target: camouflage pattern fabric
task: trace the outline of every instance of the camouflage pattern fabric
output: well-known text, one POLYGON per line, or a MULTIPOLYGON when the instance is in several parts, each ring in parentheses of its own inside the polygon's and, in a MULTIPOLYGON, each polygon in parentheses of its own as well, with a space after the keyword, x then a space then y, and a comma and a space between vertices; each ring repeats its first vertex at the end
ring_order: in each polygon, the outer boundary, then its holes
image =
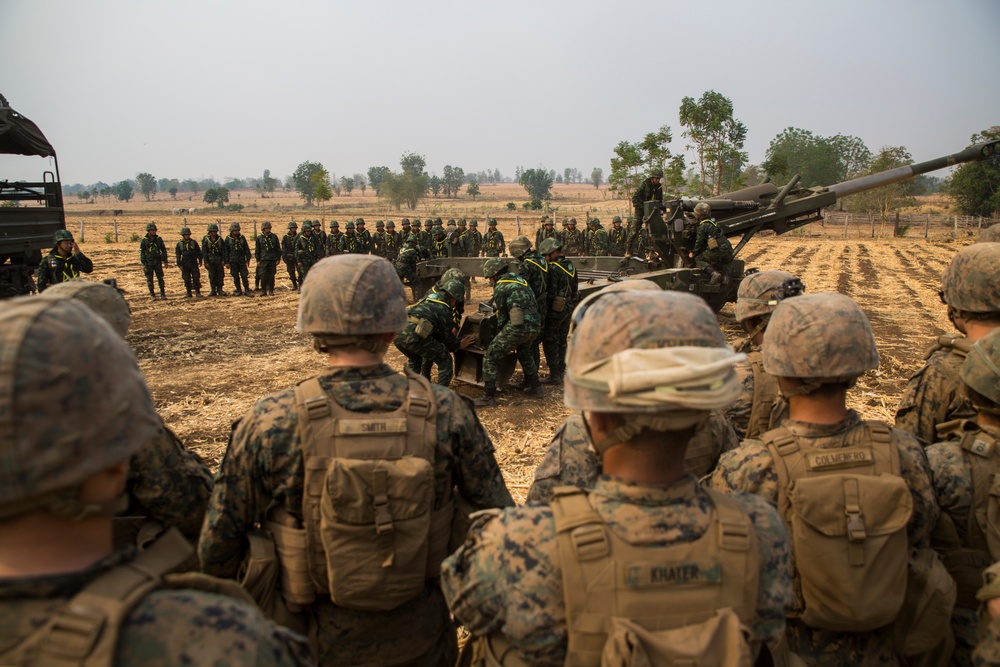
POLYGON ((372 246, 372 235, 370 231, 366 229, 359 229, 356 234, 358 238, 360 247, 359 254, 371 254, 372 246))
POLYGON ((437 384, 448 387, 453 377, 452 353, 459 348, 460 342, 453 332, 454 322, 454 309, 447 301, 449 297, 443 293, 430 292, 419 302, 410 307, 407 312, 410 319, 405 329, 396 336, 393 344, 408 359, 408 367, 416 374, 421 374, 425 366, 428 372, 424 375, 429 376, 431 366, 437 363, 438 369, 437 384), (433 328, 431 335, 421 338, 415 331, 417 324, 414 320, 427 319, 433 328))
POLYGON ((319 241, 314 235, 303 233, 296 238, 295 252, 296 262, 299 270, 300 282, 304 281, 309 271, 312 267, 322 256, 319 245, 319 241))
POLYGON ((327 236, 325 243, 325 250, 326 256, 333 256, 341 254, 341 240, 344 236, 344 233, 339 231, 331 231, 327 236))
POLYGON ((490 230, 488 229, 484 236, 482 247, 484 256, 489 257, 497 257, 504 256, 506 251, 506 246, 503 234, 498 229, 490 230))
POLYGON ((483 363, 483 376, 485 382, 495 382, 498 372, 498 364, 510 353, 515 352, 526 377, 537 374, 538 367, 533 352, 532 344, 541 330, 541 321, 537 310, 535 296, 525 279, 513 274, 509 273, 500 275, 494 288, 493 298, 497 316, 497 333, 488 347, 483 363), (524 324, 516 326, 510 323, 510 310, 517 307, 524 311, 524 324))
POLYGON ((413 303, 417 301, 423 296, 422 280, 417 275, 417 263, 420 261, 419 250, 411 244, 405 244, 401 250, 394 264, 397 274, 402 282, 411 287, 413 303))
POLYGON ((261 287, 265 293, 273 293, 277 263, 281 257, 281 247, 279 238, 271 232, 263 232, 255 239, 255 255, 261 287))
POLYGON ((585 243, 584 233, 573 226, 569 227, 561 233, 562 250, 565 255, 570 256, 579 256, 584 253, 585 243))
MULTIPOLYGON (((293 388, 262 398, 235 425, 226 455, 219 470, 199 546, 199 555, 204 572, 230 578, 236 577, 247 552, 247 534, 262 519, 272 500, 301 522, 304 473, 302 449, 297 430, 298 415, 293 388)), ((398 664, 428 653, 428 658, 413 664, 430 664, 455 631, 440 589, 429 582, 422 596, 387 612, 361 612, 338 607, 323 596, 306 611, 317 634, 320 665, 357 665, 398 664)), ((445 485, 457 485, 463 496, 478 509, 514 505, 495 459, 492 444, 472 408, 455 393, 443 387, 432 386, 438 409, 435 485, 438 498, 445 496, 445 485)), ((408 379, 384 364, 364 368, 336 369, 318 379, 323 390, 343 408, 364 413, 397 410, 408 392, 408 379)))
POLYGON ((579 300, 579 285, 575 268, 568 258, 560 256, 548 264, 548 282, 546 291, 547 305, 547 313, 543 325, 541 340, 547 363, 551 374, 558 375, 562 373, 565 362, 568 335, 572 312, 579 300), (552 309, 553 301, 558 297, 562 297, 566 300, 563 310, 557 313, 552 309))
POLYGON ((630 228, 628 240, 628 253, 634 257, 645 258, 653 246, 649 236, 649 230, 644 226, 642 227, 630 228))
MULTIPOLYGON (((788 634, 791 651, 798 653, 809 665, 837 666, 850 664, 881 665, 894 665, 898 663, 893 651, 891 627, 867 633, 840 633, 810 628, 794 618, 788 620, 788 634)), ((710 479, 710 487, 728 493, 749 493, 757 495, 775 505, 779 499, 778 479, 771 454, 762 441, 746 440, 738 450, 724 453, 710 479)), ((918 443, 903 431, 894 428, 892 433, 899 450, 901 476, 909 487, 914 503, 913 513, 907 528, 910 549, 929 548, 931 535, 940 513, 934 494, 926 455, 918 443)), ((866 437, 866 430, 857 412, 850 410, 847 418, 835 424, 820 425, 788 420, 781 422, 797 437, 811 440, 811 447, 831 449, 855 446, 866 437)))
POLYGON ((425 230, 421 230, 416 233, 418 240, 418 247, 429 252, 431 252, 433 241, 433 235, 428 228, 425 230))
MULTIPOLYGON (((135 607, 123 623, 114 663, 118 667, 148 667, 154 665, 214 665, 221 667, 307 666, 313 664, 308 643, 301 637, 267 620, 257 608, 236 599, 195 590, 161 590, 151 593, 135 607)), ((9 650, 43 624, 69 599, 95 578, 117 565, 131 561, 135 549, 127 549, 105 558, 84 571, 69 574, 0 579, 0 625, 4 630, 0 635, 0 653, 9 650)))
POLYGON ((296 259, 295 248, 299 234, 288 232, 282 238, 282 258, 286 267, 286 271, 293 288, 297 290, 302 277, 299 273, 296 259))
POLYGON ((64 282, 78 277, 82 273, 90 274, 93 270, 93 262, 82 253, 72 254, 68 257, 62 257, 53 249, 43 260, 38 269, 37 280, 37 288, 39 293, 45 290, 48 285, 64 282))
MULTIPOLYGON (((895 426, 912 434, 926 446, 939 440, 936 429, 938 424, 957 419, 975 419, 975 412, 959 390, 960 382, 959 372, 967 355, 954 346, 942 346, 938 343, 931 347, 923 367, 911 377, 901 397, 896 413, 895 426)), ((961 338, 956 334, 953 338, 961 338)))
POLYGON ((702 221, 697 227, 695 242, 692 250, 694 262, 700 267, 710 266, 717 269, 722 267, 733 259, 732 246, 714 219, 709 218, 702 221), (714 249, 710 248, 709 239, 714 239, 719 246, 714 249))
MULTIPOLYGON (((754 363, 760 363, 759 372, 766 383, 770 384, 773 391, 767 391, 768 388, 761 388, 766 393, 777 394, 777 379, 764 371, 762 365, 762 354, 759 347, 751 346, 746 352, 749 358, 733 365, 740 380, 742 389, 739 397, 725 412, 727 417, 740 439, 759 438, 767 429, 761 430, 759 425, 750 423, 755 400, 762 400, 756 388, 753 367, 754 363)), ((758 405, 758 414, 761 420, 767 419, 770 428, 770 417, 775 403, 764 404, 758 405)))
POLYGON ((233 279, 235 291, 241 294, 241 280, 243 291, 249 294, 248 266, 252 257, 246 237, 239 235, 235 236, 231 234, 225 238, 226 255, 230 270, 230 274, 233 279))
POLYGON ((480 256, 483 246, 483 234, 476 229, 470 228, 465 235, 467 240, 468 256, 475 257, 480 256))
POLYGON ((204 265, 208 274, 209 285, 213 293, 221 293, 224 286, 224 265, 226 261, 224 239, 216 233, 216 238, 212 239, 211 233, 203 237, 201 244, 204 265))
POLYGON ((609 240, 607 231, 602 226, 598 225, 595 229, 589 229, 585 234, 585 254, 592 256, 609 256, 609 240))
MULTIPOLYGON (((551 498, 553 490, 559 486, 569 485, 588 489, 593 488, 602 473, 602 463, 589 437, 580 413, 569 416, 555 433, 534 473, 533 481, 527 493, 527 502, 534 504, 547 504, 551 498)), ((724 415, 714 410, 708 420, 698 427, 688 445, 685 462, 686 472, 700 478, 712 472, 722 453, 736 449, 740 442, 724 415)))
MULTIPOLYGON (((633 195, 632 200, 636 227, 641 226, 644 216, 644 203, 647 201, 656 201, 662 203, 663 199, 663 193, 662 182, 654 185, 651 178, 646 178, 633 195)), ((630 227, 630 232, 634 232, 634 228, 630 227)))
MULTIPOLYGON (((476 636, 497 633, 512 644, 518 656, 532 665, 561 666, 566 660, 567 631, 561 571, 551 509, 546 505, 515 508, 476 518, 466 543, 442 565, 442 586, 456 619, 476 636)), ((589 502, 604 519, 608 529, 628 542, 656 547, 697 540, 708 527, 713 509, 709 496, 691 476, 666 486, 642 486, 604 475, 596 481, 589 502)), ((785 608, 791 604, 789 536, 775 510, 764 500, 750 496, 734 496, 756 529, 760 561, 760 581, 755 623, 750 626, 752 647, 758 648, 762 642, 777 643, 784 632, 785 608)))
POLYGON ((609 254, 612 256, 623 257, 626 253, 628 249, 628 231, 623 227, 619 225, 614 227, 608 232, 609 244, 609 254))
POLYGON ((177 242, 175 249, 176 263, 181 269, 182 277, 188 296, 191 296, 193 290, 200 292, 201 286, 201 276, 199 267, 202 260, 202 252, 197 241, 191 240, 177 242))
POLYGON ((147 234, 140 242, 140 262, 144 267, 149 266, 159 266, 167 262, 168 257, 163 238, 158 236, 152 238, 147 234))
POLYGON ((534 247, 536 248, 540 247, 542 241, 548 238, 559 238, 559 234, 552 228, 547 228, 543 225, 536 231, 534 247))
POLYGON ((984 624, 984 628, 980 633, 978 642, 972 654, 971 664, 977 667, 1000 667, 1000 616, 984 624))
POLYGON ((363 239, 356 233, 346 232, 341 235, 340 244, 340 254, 366 254, 363 239))

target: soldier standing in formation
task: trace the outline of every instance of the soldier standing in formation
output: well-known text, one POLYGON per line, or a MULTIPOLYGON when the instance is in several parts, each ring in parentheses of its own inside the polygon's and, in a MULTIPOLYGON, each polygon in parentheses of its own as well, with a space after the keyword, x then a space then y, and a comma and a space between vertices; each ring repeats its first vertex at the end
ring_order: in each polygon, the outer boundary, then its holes
POLYGON ((38 269, 37 282, 38 293, 44 291, 49 285, 56 284, 77 278, 82 273, 90 274, 93 270, 93 262, 83 254, 69 230, 62 229, 55 232, 53 237, 54 247, 43 260, 38 269))
POLYGON ((580 256, 585 253, 585 233, 577 228, 577 222, 575 218, 570 218, 566 224, 566 228, 561 239, 563 246, 563 254, 570 257, 580 256))
POLYGON ((320 258, 322 254, 319 245, 319 241, 313 234, 312 224, 308 221, 303 221, 302 230, 296 241, 295 252, 298 271, 300 278, 300 287, 310 269, 320 258))
MULTIPOLYGON (((540 360, 541 330, 544 329, 546 316, 548 309, 547 287, 548 279, 548 262, 536 251, 531 251, 531 241, 526 236, 517 236, 510 242, 509 247, 510 254, 521 263, 517 274, 525 279, 535 296, 536 308, 539 318, 540 332, 534 341, 530 344, 535 368, 539 368, 540 360)), ((529 389, 526 377, 524 383, 512 383, 508 385, 513 389, 529 389)), ((533 396, 541 397, 541 387, 529 387, 533 396)))
POLYGON ((615 215, 612 222, 613 228, 608 232, 609 244, 609 255, 619 257, 624 257, 628 250, 628 231, 622 227, 622 217, 615 215))
POLYGON ((482 247, 483 255, 487 257, 500 257, 505 255, 506 251, 505 241, 502 232, 496 229, 497 223, 496 218, 488 218, 488 230, 484 236, 482 247))
POLYGON ((347 221, 345 228, 345 232, 341 238, 340 249, 340 254, 364 254, 363 243, 356 231, 356 223, 352 221, 347 221))
POLYGON ((362 255, 363 254, 372 254, 372 233, 365 228, 365 220, 359 217, 356 221, 356 234, 359 240, 362 255))
POLYGON ((146 234, 140 242, 140 260, 146 279, 149 292, 153 301, 157 298, 154 290, 153 279, 154 273, 158 282, 161 299, 166 300, 163 267, 168 265, 168 257, 164 242, 158 235, 155 223, 151 222, 146 225, 146 234))
POLYGON ((411 233, 414 233, 411 228, 411 224, 409 218, 405 218, 401 221, 400 242, 399 240, 400 246, 404 243, 411 233))
POLYGON ((648 201, 654 201, 661 205, 663 201, 663 192, 661 181, 663 174, 662 168, 651 168, 649 174, 633 195, 632 200, 635 221, 634 226, 630 226, 628 231, 630 235, 635 235, 644 224, 645 220, 644 204, 648 201))
POLYGON ((724 407, 740 390, 731 366, 734 357, 710 308, 698 297, 675 292, 639 291, 596 300, 582 313, 569 348, 566 405, 582 412, 606 471, 591 492, 567 487, 559 489, 549 505, 534 505, 478 515, 463 546, 443 563, 442 584, 454 615, 472 634, 479 665, 634 664, 622 650, 653 653, 645 664, 673 664, 669 658, 686 658, 685 664, 724 664, 724 651, 750 665, 766 645, 775 664, 784 664, 784 608, 791 603, 788 536, 779 516, 765 500, 748 496, 729 497, 705 489, 684 470, 685 450, 696 425, 707 420, 710 409, 724 407), (713 636, 695 651, 690 636, 713 636), (735 630, 724 640, 721 626, 735 630))
POLYGON ((497 322, 497 332, 488 348, 483 361, 484 395, 474 403, 478 407, 496 407, 498 366, 509 353, 516 353, 525 378, 523 387, 528 395, 540 395, 541 389, 538 377, 538 368, 533 355, 532 344, 540 332, 541 322, 536 305, 535 296, 525 279, 508 271, 508 262, 505 258, 491 257, 484 264, 484 274, 493 287, 493 300, 497 322))
POLYGON ((241 233, 241 225, 235 222, 229 226, 230 233, 225 239, 225 245, 226 261, 230 270, 230 274, 234 281, 236 296, 245 295, 249 297, 253 297, 248 280, 249 274, 248 267, 252 256, 247 240, 241 233))
POLYGON ((0 397, 0 410, 5 416, 5 465, 0 468, 0 660, 5 665, 103 664, 125 667, 165 664, 224 664, 243 667, 259 666, 263 655, 269 664, 291 667, 313 664, 305 640, 267 620, 235 584, 200 575, 175 578, 170 574, 192 556, 192 550, 177 533, 171 531, 139 553, 134 548, 114 550, 112 519, 122 507, 130 458, 163 428, 133 353, 104 320, 74 299, 37 298, 14 301, 0 312, 0 338, 7 353, 0 362, 0 373, 15 390, 0 397))
POLYGON ((288 223, 288 230, 282 239, 282 258, 285 264, 287 273, 293 288, 297 292, 299 288, 300 276, 298 272, 296 256, 296 246, 298 237, 297 230, 297 223, 293 221, 288 223))
POLYGON ((385 224, 383 220, 376 221, 376 231, 372 236, 370 254, 380 257, 386 258, 386 250, 385 252, 386 240, 385 224))
POLYGON ((694 209, 694 217, 698 224, 695 231, 695 243, 688 256, 694 266, 703 270, 710 276, 709 284, 714 285, 721 284, 728 275, 728 265, 733 259, 733 247, 711 214, 711 206, 706 202, 699 202, 694 209))
POLYGON ((927 353, 925 364, 910 380, 902 395, 896 414, 896 426, 910 432, 926 446, 937 440, 937 426, 952 420, 973 418, 973 411, 960 390, 959 370, 971 345, 991 330, 1000 327, 1000 282, 997 277, 1000 264, 1000 243, 977 243, 960 250, 944 272, 941 282, 941 299, 946 304, 949 318, 962 335, 949 334, 940 337, 927 353))
POLYGON ((271 232, 272 226, 269 221, 265 221, 262 226, 262 233, 255 239, 255 258, 257 262, 258 274, 260 274, 262 294, 274 296, 274 287, 277 264, 282 255, 281 244, 277 236, 271 232))
POLYGON ((433 220, 427 218, 424 223, 424 229, 418 232, 419 247, 425 256, 431 256, 433 244, 433 235, 432 231, 434 224, 433 220))
POLYGON ((575 268, 571 261, 562 255, 560 242, 555 238, 544 239, 537 252, 544 258, 547 269, 546 294, 546 309, 541 338, 549 373, 547 377, 539 381, 543 384, 561 384, 563 380, 567 340, 571 315, 579 299, 578 281, 575 268))
POLYGON ((609 240, 607 232, 602 226, 599 219, 595 217, 589 220, 585 243, 585 253, 590 256, 600 257, 609 255, 609 240))
POLYGON ((192 290, 197 297, 201 297, 201 289, 200 266, 203 260, 202 250, 197 241, 191 240, 191 231, 188 227, 184 227, 180 231, 182 238, 175 246, 176 266, 181 269, 182 277, 186 291, 186 298, 192 298, 192 290))
POLYGON ((201 244, 204 265, 206 269, 210 286, 210 296, 224 296, 224 266, 226 261, 224 240, 220 237, 218 223, 209 223, 206 228, 207 233, 203 238, 201 244))
POLYGON ((459 281, 448 281, 440 288, 430 292, 407 310, 408 325, 394 338, 394 345, 408 360, 407 366, 415 374, 422 374, 429 379, 431 369, 435 363, 438 367, 437 385, 449 386, 454 374, 452 353, 459 349, 465 349, 476 340, 474 334, 461 339, 457 337, 454 321, 458 304, 464 300, 464 285, 459 281))
POLYGON ((423 295, 422 281, 417 274, 417 264, 420 260, 420 252, 418 246, 418 238, 411 233, 406 239, 394 265, 397 274, 401 282, 410 286, 412 294, 412 303, 416 303, 423 295))
POLYGON ((390 220, 386 224, 386 229, 384 239, 385 258, 390 262, 394 263, 398 256, 400 243, 400 236, 396 231, 394 221, 390 220))
POLYGON ((339 228, 339 223, 336 221, 331 221, 330 226, 330 230, 327 236, 325 244, 325 256, 332 256, 341 254, 340 246, 343 235, 339 228))
POLYGON ((467 234, 468 242, 468 256, 473 257, 477 257, 481 256, 483 245, 483 235, 478 229, 478 219, 472 219, 469 223, 469 230, 467 234))
POLYGON ((318 256, 317 260, 322 257, 326 256, 327 235, 320 220, 316 220, 311 221, 312 229, 312 234, 317 243, 318 256))
POLYGON ((297 329, 313 336, 315 349, 329 357, 329 372, 259 400, 234 426, 231 442, 220 469, 199 546, 199 554, 204 572, 235 578, 248 552, 248 536, 257 524, 268 526, 277 544, 283 579, 276 603, 284 607, 289 623, 304 627, 314 642, 319 665, 454 665, 457 646, 455 628, 437 581, 442 558, 465 537, 460 531, 451 539, 457 493, 477 510, 513 505, 494 456, 492 443, 470 407, 451 390, 394 371, 383 362, 387 347, 407 323, 405 293, 389 262, 377 257, 349 255, 320 260, 302 284, 297 329), (311 489, 336 488, 335 496, 314 494, 311 489))
POLYGON ((534 246, 536 248, 540 247, 542 241, 548 238, 553 238, 557 237, 557 233, 554 229, 554 220, 547 215, 542 217, 540 227, 536 232, 536 236, 534 246))
POLYGON ((452 256, 452 250, 450 245, 448 244, 444 229, 439 225, 435 225, 432 229, 432 237, 431 256, 434 258, 444 258, 452 256))

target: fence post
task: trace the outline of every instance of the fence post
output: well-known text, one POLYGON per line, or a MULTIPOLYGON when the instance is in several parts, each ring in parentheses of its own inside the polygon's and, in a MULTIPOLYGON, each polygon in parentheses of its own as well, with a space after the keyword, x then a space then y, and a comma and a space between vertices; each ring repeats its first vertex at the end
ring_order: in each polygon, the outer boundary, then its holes
POLYGON ((79 224, 80 224, 79 241, 81 243, 85 243, 85 224, 83 220, 81 220, 79 224))
POLYGON ((844 217, 844 238, 848 238, 848 227, 850 219, 850 215, 848 212, 844 217))
POLYGON ((956 215, 954 216, 953 217, 953 234, 956 239, 958 238, 958 216, 956 215))
POLYGON ((929 238, 929 226, 931 214, 927 212, 926 216, 925 225, 925 239, 929 238))
POLYGON ((113 221, 113 225, 115 241, 116 245, 119 241, 119 236, 117 219, 116 217, 113 221))

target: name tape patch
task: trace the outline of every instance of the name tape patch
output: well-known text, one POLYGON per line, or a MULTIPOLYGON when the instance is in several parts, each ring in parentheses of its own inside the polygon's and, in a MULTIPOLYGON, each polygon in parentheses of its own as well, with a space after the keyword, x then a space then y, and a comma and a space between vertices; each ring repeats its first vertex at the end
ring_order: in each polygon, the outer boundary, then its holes
POLYGON ((340 420, 336 421, 336 435, 376 435, 406 433, 407 425, 405 417, 398 419, 360 419, 340 420))
POLYGON ((722 577, 721 564, 716 562, 679 562, 657 563, 647 562, 625 566, 625 584, 631 588, 642 588, 668 586, 716 584, 721 583, 722 577))
POLYGON ((819 469, 833 467, 846 467, 867 465, 873 461, 874 456, 872 450, 866 449, 840 449, 810 452, 807 456, 807 462, 810 469, 819 469))

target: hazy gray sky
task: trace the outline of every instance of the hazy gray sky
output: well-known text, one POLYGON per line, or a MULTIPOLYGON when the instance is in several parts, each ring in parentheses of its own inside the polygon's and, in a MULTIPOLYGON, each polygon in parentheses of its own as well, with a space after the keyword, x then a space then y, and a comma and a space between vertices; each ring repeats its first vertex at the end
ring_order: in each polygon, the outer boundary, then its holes
POLYGON ((608 2, 517 0, 490 3, 449 0, 355 2, 292 0, 279 1, 0 0, 0 89, 14 108, 38 123, 58 152, 63 183, 114 182, 147 170, 159 178, 259 176, 264 169, 284 178, 303 160, 320 161, 339 177, 382 164, 395 169, 404 150, 422 153, 432 173, 449 164, 471 171, 496 168, 511 177, 516 166, 576 167, 587 174, 597 165, 608 175, 613 146, 669 124, 674 132, 673 151, 685 150, 677 112, 682 98, 716 90, 733 100, 736 115, 749 129, 747 146, 752 164, 762 161, 771 138, 790 125, 825 136, 841 133, 861 137, 873 152, 885 145, 906 145, 918 162, 964 148, 971 134, 1000 123, 1000 0, 839 0, 835 2, 718 0, 608 2))

